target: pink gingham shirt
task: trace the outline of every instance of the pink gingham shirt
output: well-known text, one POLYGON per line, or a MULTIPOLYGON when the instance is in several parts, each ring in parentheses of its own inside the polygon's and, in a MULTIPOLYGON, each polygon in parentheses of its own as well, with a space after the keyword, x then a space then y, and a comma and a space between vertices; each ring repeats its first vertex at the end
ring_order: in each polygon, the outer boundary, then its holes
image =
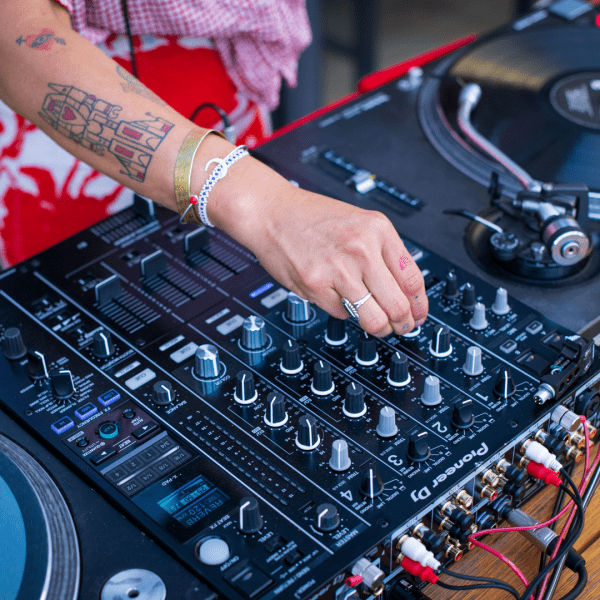
MULTIPOLYGON (((293 87, 296 83, 297 58, 312 39, 304 0, 126 0, 133 35, 151 34, 191 36, 211 39, 233 83, 249 98, 272 109, 277 106, 282 76, 293 87)), ((70 12, 74 29, 93 43, 104 41, 110 33, 126 33, 121 0, 56 0, 70 12)))

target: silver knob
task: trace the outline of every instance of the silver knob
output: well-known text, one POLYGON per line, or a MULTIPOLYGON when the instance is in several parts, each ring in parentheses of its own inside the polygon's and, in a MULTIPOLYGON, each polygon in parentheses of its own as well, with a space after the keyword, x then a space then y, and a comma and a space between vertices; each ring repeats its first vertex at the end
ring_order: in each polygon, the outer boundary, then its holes
POLYGON ((265 321, 259 316, 252 315, 245 319, 242 328, 242 344, 245 349, 252 350, 257 350, 265 347, 267 343, 265 321))
POLYGON ((463 370, 467 375, 472 376, 478 376, 483 372, 482 357, 481 349, 476 346, 472 346, 467 349, 467 354, 465 362, 463 366, 463 370))
POLYGON ((491 308, 492 312, 497 315, 503 315, 507 314, 510 310, 510 306, 508 304, 508 296, 506 288, 499 287, 496 292, 495 300, 491 308))
POLYGON ((442 397, 440 391, 440 382, 438 377, 430 375, 425 379, 424 390, 421 396, 421 402, 426 406, 436 406, 442 402, 442 397))
POLYGON ((486 329, 488 327, 488 323, 485 313, 486 309, 484 304, 480 302, 477 302, 474 309, 473 315, 469 322, 471 328, 478 331, 486 329))
POLYGON ((379 422, 376 428, 376 431, 378 435, 385 438, 392 437, 397 434, 398 430, 396 423, 396 415, 395 410, 388 406, 385 406, 381 408, 379 415, 379 422))
POLYGON ((197 376, 203 379, 213 379, 218 377, 220 372, 220 363, 218 350, 214 345, 208 344, 199 345, 195 352, 195 372, 197 376))
POLYGON ((299 323, 308 321, 310 318, 310 303, 293 292, 289 292, 287 297, 286 316, 290 322, 299 323))
POLYGON ((351 464, 351 460, 349 456, 349 449, 346 440, 338 439, 333 442, 332 446, 331 457, 329 461, 329 466, 335 471, 341 472, 350 468, 351 464))

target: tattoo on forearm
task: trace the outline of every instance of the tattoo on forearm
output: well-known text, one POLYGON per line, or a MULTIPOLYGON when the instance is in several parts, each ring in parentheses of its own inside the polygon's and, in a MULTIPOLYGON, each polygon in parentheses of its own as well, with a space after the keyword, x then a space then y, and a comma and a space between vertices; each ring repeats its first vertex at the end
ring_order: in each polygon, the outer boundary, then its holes
POLYGON ((148 119, 129 121, 117 120, 122 107, 107 102, 72 86, 65 86, 58 84, 49 84, 52 92, 46 95, 39 115, 55 130, 84 147, 103 157, 106 152, 115 156, 124 168, 120 172, 139 182, 143 182, 155 151, 174 125, 167 121, 150 113, 145 113, 148 119))
POLYGON ((40 33, 25 36, 21 36, 15 41, 19 46, 24 44, 28 47, 37 50, 50 50, 55 43, 62 45, 66 45, 64 38, 58 38, 55 36, 55 32, 49 29, 42 29, 40 33))
POLYGON ((121 66, 117 64, 117 72, 120 77, 124 79, 127 83, 119 83, 125 93, 132 92, 162 106, 167 106, 167 104, 157 95, 149 89, 121 66))

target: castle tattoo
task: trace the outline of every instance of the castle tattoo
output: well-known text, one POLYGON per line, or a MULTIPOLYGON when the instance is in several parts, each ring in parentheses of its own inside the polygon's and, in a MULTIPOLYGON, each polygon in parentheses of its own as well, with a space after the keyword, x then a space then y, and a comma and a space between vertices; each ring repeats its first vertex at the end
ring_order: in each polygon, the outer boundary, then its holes
POLYGON ((107 102, 72 86, 49 84, 52 92, 46 95, 39 115, 54 129, 65 136, 100 156, 104 156, 107 152, 116 157, 124 168, 120 172, 139 182, 143 182, 155 151, 174 125, 166 120, 146 112, 148 119, 132 121, 117 120, 122 107, 107 102))

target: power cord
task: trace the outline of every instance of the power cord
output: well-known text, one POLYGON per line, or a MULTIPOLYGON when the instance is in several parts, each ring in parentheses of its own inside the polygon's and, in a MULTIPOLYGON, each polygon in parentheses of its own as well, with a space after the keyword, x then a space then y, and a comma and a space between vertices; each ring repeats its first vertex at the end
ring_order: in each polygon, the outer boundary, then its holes
POLYGON ((200 111, 207 108, 211 108, 218 113, 223 123, 223 132, 227 140, 231 143, 235 143, 236 137, 235 130, 228 117, 225 111, 217 105, 212 103, 204 103, 195 108, 190 117, 190 119, 193 123, 200 111))

